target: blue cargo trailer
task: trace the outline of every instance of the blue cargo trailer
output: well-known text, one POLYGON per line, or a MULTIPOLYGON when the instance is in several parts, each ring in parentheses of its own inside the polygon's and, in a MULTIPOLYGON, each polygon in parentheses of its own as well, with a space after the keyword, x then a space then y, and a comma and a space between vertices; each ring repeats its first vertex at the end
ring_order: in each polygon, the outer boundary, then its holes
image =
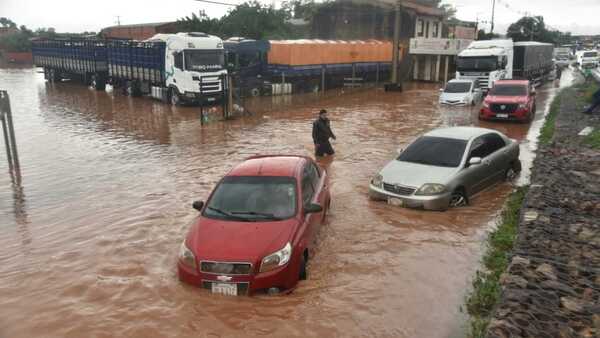
POLYGON ((99 90, 104 90, 107 83, 122 89, 124 93, 133 96, 145 95, 174 104, 214 102, 223 100, 228 89, 227 82, 227 71, 225 67, 223 43, 220 38, 202 33, 180 33, 176 34, 157 34, 151 40, 140 41, 120 39, 89 39, 77 38, 55 39, 33 39, 32 48, 35 65, 44 68, 45 78, 50 81, 59 81, 64 78, 77 79, 99 90))

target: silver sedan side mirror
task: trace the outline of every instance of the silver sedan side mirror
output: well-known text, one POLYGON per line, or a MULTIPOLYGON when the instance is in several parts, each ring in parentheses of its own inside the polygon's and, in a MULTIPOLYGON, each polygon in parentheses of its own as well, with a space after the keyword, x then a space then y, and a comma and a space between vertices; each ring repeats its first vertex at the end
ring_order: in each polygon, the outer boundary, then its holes
POLYGON ((469 160, 469 164, 470 166, 473 165, 480 165, 482 163, 482 159, 479 157, 474 157, 469 160))

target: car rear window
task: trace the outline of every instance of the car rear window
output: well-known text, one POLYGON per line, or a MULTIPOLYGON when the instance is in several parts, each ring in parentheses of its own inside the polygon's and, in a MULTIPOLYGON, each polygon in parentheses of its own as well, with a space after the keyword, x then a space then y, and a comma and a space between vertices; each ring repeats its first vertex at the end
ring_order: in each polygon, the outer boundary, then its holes
POLYGON ((527 95, 527 87, 523 85, 495 85, 490 91, 489 95, 502 96, 522 96, 527 95))
POLYGON ((257 221, 289 219, 296 214, 297 201, 296 186, 296 180, 292 177, 237 176, 229 176, 224 178, 216 188, 203 213, 204 217, 241 221, 257 221))
POLYGON ((448 167, 459 167, 468 141, 455 139, 438 137, 422 136, 410 145, 397 159, 399 161, 415 163, 435 166, 448 167))

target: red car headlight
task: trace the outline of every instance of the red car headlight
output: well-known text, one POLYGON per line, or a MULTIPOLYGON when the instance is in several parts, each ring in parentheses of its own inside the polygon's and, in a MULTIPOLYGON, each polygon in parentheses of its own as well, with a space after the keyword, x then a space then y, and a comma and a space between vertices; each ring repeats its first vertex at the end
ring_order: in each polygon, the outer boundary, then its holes
POLYGON ((193 269, 196 269, 196 261, 195 256, 191 250, 186 246, 185 241, 181 244, 181 245, 179 253, 179 260, 185 265, 193 269))
POLYGON ((283 248, 263 258, 260 268, 260 273, 265 272, 273 270, 284 265, 288 263, 291 257, 292 252, 292 248, 291 243, 288 242, 283 248))

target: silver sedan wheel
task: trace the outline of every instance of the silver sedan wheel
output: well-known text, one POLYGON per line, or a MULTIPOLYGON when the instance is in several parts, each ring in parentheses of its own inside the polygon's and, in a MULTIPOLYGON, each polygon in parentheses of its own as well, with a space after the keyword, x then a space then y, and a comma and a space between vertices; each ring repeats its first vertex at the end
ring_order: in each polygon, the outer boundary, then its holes
POLYGON ((506 171, 505 176, 505 180, 509 182, 513 181, 516 178, 518 174, 511 165, 506 171))
POLYGON ((456 191, 452 193, 450 201, 450 207, 461 207, 467 205, 467 200, 463 192, 461 191, 456 191))

